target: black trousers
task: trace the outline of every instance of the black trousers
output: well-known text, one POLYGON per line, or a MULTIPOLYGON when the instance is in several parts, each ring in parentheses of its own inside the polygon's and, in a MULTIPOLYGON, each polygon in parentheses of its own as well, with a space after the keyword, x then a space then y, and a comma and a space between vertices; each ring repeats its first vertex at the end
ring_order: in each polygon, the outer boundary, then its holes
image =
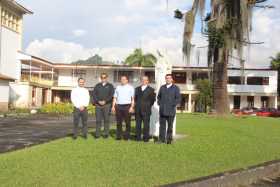
POLYGON ((96 137, 100 137, 101 133, 101 130, 102 122, 104 122, 104 131, 103 135, 105 136, 109 136, 110 122, 110 112, 111 106, 109 103, 108 105, 102 106, 96 106, 95 110, 96 114, 96 131, 95 135, 96 137))
POLYGON ((141 141, 142 131, 142 121, 144 126, 143 129, 143 139, 145 142, 149 141, 149 136, 150 138, 149 134, 150 128, 150 115, 144 115, 140 113, 136 113, 135 118, 136 116, 136 139, 137 141, 141 141))
POLYGON ((73 136, 76 137, 78 136, 78 131, 80 120, 81 118, 82 122, 82 133, 84 137, 87 137, 88 131, 87 123, 88 119, 88 113, 87 109, 86 109, 82 111, 79 110, 81 109, 75 108, 74 109, 73 115, 74 125, 73 132, 73 136))
POLYGON ((166 116, 160 115, 160 129, 159 140, 162 142, 171 142, 173 139, 173 124, 175 117, 176 116, 166 116), (166 133, 166 123, 168 124, 167 131, 166 133))
POLYGON ((131 114, 129 112, 129 108, 132 106, 130 105, 117 105, 116 108, 116 113, 117 127, 117 131, 116 133, 117 139, 121 139, 123 136, 125 140, 130 138, 131 124, 131 114), (124 120, 126 125, 126 130, 124 134, 123 133, 123 129, 122 124, 124 120))

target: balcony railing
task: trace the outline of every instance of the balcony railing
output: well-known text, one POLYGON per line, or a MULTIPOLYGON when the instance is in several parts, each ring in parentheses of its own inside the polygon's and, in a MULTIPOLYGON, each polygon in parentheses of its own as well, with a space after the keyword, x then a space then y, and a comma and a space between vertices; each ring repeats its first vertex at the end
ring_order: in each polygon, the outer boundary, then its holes
POLYGON ((236 93, 234 92, 243 93, 265 93, 269 94, 273 93, 277 93, 277 85, 273 86, 274 85, 262 85, 264 86, 258 85, 228 85, 228 92, 231 93, 236 93))
POLYGON ((36 76, 25 75, 21 75, 21 81, 24 82, 36 83, 42 85, 49 86, 53 86, 54 81, 50 80, 51 79, 40 78, 36 76))

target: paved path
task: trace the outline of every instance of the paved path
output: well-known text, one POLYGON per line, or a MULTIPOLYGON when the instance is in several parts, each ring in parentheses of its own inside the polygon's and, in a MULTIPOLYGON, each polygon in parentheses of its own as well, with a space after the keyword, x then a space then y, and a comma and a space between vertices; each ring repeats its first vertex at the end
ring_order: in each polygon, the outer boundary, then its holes
POLYGON ((271 179, 268 178, 266 179, 261 180, 255 184, 250 185, 249 187, 280 187, 280 175, 279 178, 271 179))
MULTIPOLYGON (((72 117, 59 117, 37 116, 33 116, 31 117, 9 118, 0 118, 0 153, 3 153, 43 143, 53 140, 65 137, 71 134, 72 130, 72 117)), ((94 127, 95 120, 91 116, 88 123, 90 128, 94 127)))

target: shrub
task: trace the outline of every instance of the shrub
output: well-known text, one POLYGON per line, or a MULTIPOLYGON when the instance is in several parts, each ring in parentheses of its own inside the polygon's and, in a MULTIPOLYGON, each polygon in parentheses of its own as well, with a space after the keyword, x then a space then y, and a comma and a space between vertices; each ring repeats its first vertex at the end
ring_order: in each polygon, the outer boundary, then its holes
POLYGON ((43 106, 42 107, 40 110, 41 113, 50 114, 57 114, 70 115, 73 111, 73 105, 70 103, 59 103, 55 104, 47 104, 43 106))
MULTIPOLYGON (((73 106, 71 103, 59 103, 55 104, 47 104, 41 107, 43 108, 40 109, 40 113, 47 114, 52 114, 67 115, 71 115, 73 112, 74 107, 73 106)), ((92 115, 95 113, 95 107, 93 105, 89 105, 88 110, 89 114, 92 115)))
POLYGON ((94 115, 95 113, 95 106, 91 104, 91 105, 88 106, 88 111, 89 115, 94 115))
POLYGON ((16 114, 21 113, 30 113, 30 109, 24 108, 16 108, 10 112, 18 113, 16 114))

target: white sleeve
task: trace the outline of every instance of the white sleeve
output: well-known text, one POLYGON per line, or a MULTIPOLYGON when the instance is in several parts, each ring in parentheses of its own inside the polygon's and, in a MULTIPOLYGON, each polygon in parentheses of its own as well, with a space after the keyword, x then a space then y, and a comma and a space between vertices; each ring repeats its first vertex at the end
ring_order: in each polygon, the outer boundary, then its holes
POLYGON ((117 95, 118 89, 120 87, 118 87, 115 89, 114 96, 112 97, 117 98, 118 94, 117 95))
POLYGON ((89 106, 90 98, 89 92, 88 89, 86 93, 88 93, 86 95, 85 102, 84 106, 87 107, 89 106))
POLYGON ((135 90, 131 85, 131 97, 135 97, 135 90))
POLYGON ((72 104, 76 107, 78 107, 77 99, 75 90, 74 88, 71 92, 71 100, 72 104))

